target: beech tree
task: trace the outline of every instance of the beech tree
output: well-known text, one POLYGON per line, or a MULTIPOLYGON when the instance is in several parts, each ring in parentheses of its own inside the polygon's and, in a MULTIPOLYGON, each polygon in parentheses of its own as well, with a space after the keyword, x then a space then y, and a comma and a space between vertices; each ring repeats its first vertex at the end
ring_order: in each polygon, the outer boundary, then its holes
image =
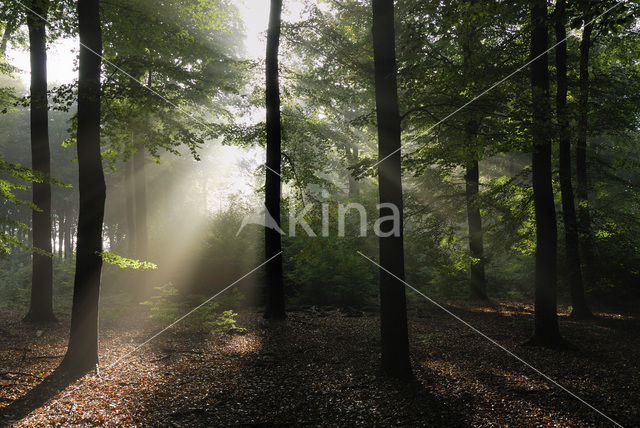
POLYGON ((567 71, 567 33, 566 29, 567 23, 566 0, 557 0, 555 14, 555 31, 556 41, 561 42, 556 48, 556 73, 557 79, 556 108, 559 150, 559 174, 562 203, 562 211, 565 233, 565 245, 567 276, 570 289, 573 309, 571 316, 577 318, 583 318, 592 316, 584 297, 584 287, 582 274, 574 196, 572 181, 571 136, 569 129, 569 114, 567 110, 567 94, 568 90, 567 71))
POLYGON ((532 166, 532 177, 536 232, 535 271, 535 331, 528 344, 556 347, 566 344, 560 335, 557 316, 557 233, 556 216, 552 183, 551 158, 551 131, 550 81, 548 63, 548 20, 546 0, 532 0, 531 5, 531 58, 535 60, 531 66, 532 108, 532 120, 531 131, 533 143, 532 166))
POLYGON ((394 0, 372 0, 373 18, 373 38, 375 78, 376 111, 378 131, 378 169, 380 212, 380 218, 394 214, 389 205, 396 207, 399 213, 400 231, 397 235, 383 229, 379 241, 380 263, 380 314, 382 353, 382 368, 383 372, 394 377, 403 378, 412 376, 409 355, 405 286, 402 281, 404 277, 404 251, 402 227, 403 208, 401 166, 401 125, 398 102, 397 73, 395 46, 394 0))
POLYGON ((66 371, 80 373, 90 369, 98 363, 98 309, 102 264, 102 232, 106 191, 100 148, 100 112, 101 92, 100 79, 102 43, 99 4, 99 0, 79 0, 77 5, 80 43, 78 95, 77 133, 77 147, 79 174, 79 192, 80 200, 77 235, 76 268, 74 280, 72 312, 69 345, 61 367, 66 371))
MULTIPOLYGON (((34 0, 29 4, 32 11, 27 13, 27 24, 29 31, 29 45, 31 72, 30 114, 32 169, 49 177, 51 171, 50 160, 48 117, 47 79, 46 22, 42 20, 48 16, 49 0, 34 0)), ((51 186, 49 182, 36 182, 32 183, 33 203, 37 208, 32 211, 32 227, 33 247, 37 250, 32 256, 32 285, 29 311, 24 320, 34 322, 51 322, 56 320, 53 311, 53 280, 51 226, 51 186)))
MULTIPOLYGON (((266 55, 266 127, 267 131, 266 150, 265 215, 267 225, 272 217, 280 228, 281 172, 281 126, 278 60, 281 26, 282 0, 271 0, 266 55)), ((285 319, 284 285, 283 278, 282 257, 277 257, 265 265, 266 275, 267 294, 266 309, 263 317, 270 319, 285 319)), ((281 233, 273 228, 265 227, 265 253, 266 259, 270 259, 282 251, 281 233)))

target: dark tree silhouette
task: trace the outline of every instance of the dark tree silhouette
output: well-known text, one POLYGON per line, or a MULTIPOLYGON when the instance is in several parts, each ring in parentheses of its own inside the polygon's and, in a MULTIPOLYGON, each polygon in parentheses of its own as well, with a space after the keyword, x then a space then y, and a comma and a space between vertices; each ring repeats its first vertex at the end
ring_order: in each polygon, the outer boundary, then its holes
MULTIPOLYGON (((397 82, 397 71, 395 47, 394 8, 393 0, 372 0, 376 103, 379 147, 378 156, 381 161, 378 165, 379 191, 380 204, 392 204, 399 210, 400 234, 385 236, 389 231, 383 229, 379 239, 380 263, 384 269, 380 269, 380 309, 382 352, 382 369, 385 374, 395 377, 404 378, 412 376, 409 355, 405 287, 397 278, 404 279, 404 256, 402 226, 403 206, 401 172, 401 121, 399 113, 397 82)), ((382 206, 380 210, 381 218, 393 214, 390 208, 382 206)))
MULTIPOLYGON (((566 41, 556 46, 556 63, 557 85, 556 101, 559 147, 559 172, 565 233, 566 258, 568 278, 573 308, 571 316, 577 318, 586 318, 592 316, 585 299, 580 257, 576 213, 572 180, 571 149, 571 137, 569 131, 569 119, 567 109, 567 94, 568 90, 567 73, 567 45, 566 41)), ((558 0, 555 13, 555 30, 556 40, 560 41, 565 40, 567 36, 566 27, 567 23, 566 6, 566 0, 558 0)))
MULTIPOLYGON (((280 227, 281 171, 281 129, 278 57, 281 27, 282 0, 271 0, 266 56, 266 129, 267 127, 265 202, 267 221, 267 225, 271 216, 280 227)), ((282 257, 277 257, 265 265, 266 275, 266 309, 263 317, 270 319, 282 319, 286 317, 285 310, 282 257)), ((265 255, 268 260, 281 252, 282 248, 280 232, 266 226, 265 231, 265 255)))
MULTIPOLYGON (((596 272, 594 251, 591 230, 591 224, 588 193, 587 149, 590 75, 589 71, 592 25, 585 25, 580 46, 580 67, 578 110, 578 122, 576 152, 576 170, 577 174, 576 189, 576 195, 578 204, 577 211, 577 216, 580 247, 588 276, 593 280, 596 272)), ((590 14, 585 12, 583 20, 587 24, 591 19, 590 14)))
POLYGON ((550 89, 548 61, 547 7, 546 0, 531 0, 531 22, 532 26, 531 45, 531 58, 536 59, 531 66, 532 106, 532 129, 533 145, 532 168, 536 231, 535 278, 535 332, 527 344, 554 347, 564 346, 565 342, 560 335, 557 316, 557 233, 556 217, 552 184, 551 157, 551 120, 550 89))
MULTIPOLYGON (((47 83, 46 22, 42 19, 48 15, 49 0, 34 0, 29 4, 34 13, 28 12, 27 21, 29 32, 29 38, 31 73, 31 105, 30 114, 32 169, 50 176, 50 158, 48 116, 47 83)), ((41 253, 33 253, 32 285, 29 311, 24 321, 37 322, 50 322, 54 321, 52 288, 53 280, 52 257, 41 253)), ((51 229, 51 184, 46 183, 33 183, 33 203, 40 209, 32 211, 32 235, 34 248, 48 254, 52 254, 51 229)))
POLYGON ((94 367, 98 361, 98 307, 102 261, 102 231, 106 191, 100 149, 100 77, 102 44, 99 8, 99 0, 78 0, 79 35, 81 44, 79 62, 77 134, 77 143, 79 174, 79 193, 80 197, 77 239, 76 266, 69 345, 62 364, 63 369, 70 372, 82 372, 94 367))

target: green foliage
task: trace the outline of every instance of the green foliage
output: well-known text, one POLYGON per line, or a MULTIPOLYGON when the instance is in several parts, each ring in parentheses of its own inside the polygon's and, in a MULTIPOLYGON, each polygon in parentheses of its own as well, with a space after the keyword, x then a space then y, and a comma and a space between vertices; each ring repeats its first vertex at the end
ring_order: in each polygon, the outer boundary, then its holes
POLYGON ((158 268, 156 264, 150 262, 142 261, 126 258, 110 252, 102 252, 100 255, 104 262, 118 267, 123 269, 142 270, 154 270, 158 268))
POLYGON ((211 329, 215 331, 241 334, 247 331, 236 326, 237 322, 235 318, 238 314, 229 309, 222 311, 218 310, 225 307, 232 300, 240 299, 237 295, 231 298, 215 300, 202 305, 206 298, 195 295, 181 296, 177 288, 170 284, 154 288, 160 293, 141 303, 149 308, 149 318, 167 324, 172 323, 189 313, 183 322, 190 326, 201 329, 211 329), (192 312, 197 307, 198 309, 192 312))

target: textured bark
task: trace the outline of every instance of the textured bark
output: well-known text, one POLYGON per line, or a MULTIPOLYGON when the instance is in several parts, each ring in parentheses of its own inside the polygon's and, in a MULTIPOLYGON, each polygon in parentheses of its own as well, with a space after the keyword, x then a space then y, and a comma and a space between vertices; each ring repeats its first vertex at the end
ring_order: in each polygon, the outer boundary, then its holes
POLYGON ((102 232, 106 191, 100 148, 100 78, 101 58, 97 55, 102 52, 101 30, 98 0, 78 0, 79 35, 81 44, 79 63, 77 137, 77 143, 79 174, 79 193, 80 199, 78 224, 76 266, 69 345, 61 367, 65 371, 76 373, 92 369, 98 362, 98 309, 102 263, 102 232))
MULTIPOLYGON (((382 355, 382 369, 385 374, 403 379, 411 376, 411 368, 409 356, 405 285, 396 278, 404 279, 404 256, 402 228, 403 207, 401 169, 401 123, 398 104, 397 71, 395 48, 394 7, 393 0, 372 0, 376 106, 379 146, 378 157, 382 162, 378 164, 379 194, 380 204, 391 203, 399 209, 401 223, 399 236, 379 237, 380 264, 385 269, 380 269, 380 312, 382 355)), ((380 213, 381 217, 391 215, 389 208, 381 208, 380 213)))
POLYGON ((557 232, 556 217, 552 184, 551 159, 550 113, 551 109, 549 95, 550 90, 548 61, 547 6, 545 0, 531 0, 531 21, 532 25, 531 46, 531 58, 541 57, 532 63, 531 70, 532 100, 532 129, 533 145, 532 168, 536 231, 535 280, 535 332, 529 344, 555 347, 563 344, 558 325, 557 312, 556 278, 557 274, 557 232))
MULTIPOLYGON (((278 60, 281 26, 282 0, 271 0, 266 56, 266 117, 267 125, 265 203, 267 217, 270 215, 280 227, 281 171, 281 126, 278 60)), ((266 309, 263 317, 270 319, 284 319, 286 315, 283 278, 282 257, 277 257, 265 265, 266 277, 266 309)), ((278 231, 271 228, 265 228, 265 251, 266 259, 269 259, 282 251, 281 236, 278 231)))
MULTIPOLYGON (((52 291, 52 250, 51 185, 47 183, 32 183, 33 202, 41 211, 32 211, 32 242, 34 247, 50 255, 33 253, 32 285, 29 311, 24 320, 31 322, 54 322, 52 291)), ((50 176, 50 156, 48 122, 46 30, 44 20, 29 12, 27 19, 29 34, 31 73, 31 103, 30 116, 32 169, 50 176)), ((31 9, 42 17, 47 16, 49 4, 48 0, 33 0, 30 5, 31 9)))
MULTIPOLYGON (((567 109, 567 94, 568 90, 567 73, 567 46, 566 41, 557 46, 556 51, 557 92, 556 101, 559 139, 559 172, 565 233, 565 246, 568 280, 572 301, 572 317, 584 318, 592 315, 586 303, 581 267, 575 203, 572 181, 571 148, 571 140, 569 132, 569 121, 567 109)), ((566 0, 558 0, 556 5, 555 20, 555 28, 556 40, 560 41, 566 39, 566 27, 567 23, 566 8, 566 0)))
MULTIPOLYGON (((577 210, 578 231, 583 259, 588 276, 592 281, 596 274, 592 235, 588 193, 587 139, 588 131, 589 91, 590 80, 589 71, 589 60, 591 41, 592 26, 586 26, 583 31, 582 40, 580 46, 580 75, 579 112, 576 151, 576 166, 577 178, 576 193, 578 205, 577 210)), ((585 18, 586 23, 590 20, 588 14, 585 18)))

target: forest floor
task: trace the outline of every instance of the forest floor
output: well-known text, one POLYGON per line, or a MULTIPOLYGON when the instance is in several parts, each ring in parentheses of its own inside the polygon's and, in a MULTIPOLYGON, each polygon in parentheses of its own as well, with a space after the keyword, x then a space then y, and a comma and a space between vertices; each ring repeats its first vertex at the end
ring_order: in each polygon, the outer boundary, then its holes
MULTIPOLYGON (((613 426, 606 418, 438 308, 425 305, 414 306, 409 315, 414 382, 395 381, 379 376, 379 321, 374 314, 350 318, 336 311, 302 311, 289 313, 286 321, 272 324, 264 322, 257 312, 241 312, 237 323, 249 331, 244 336, 207 332, 179 324, 114 366, 109 366, 155 332, 157 325, 140 319, 126 327, 105 321, 101 327, 101 368, 99 374, 93 372, 72 383, 52 390, 33 390, 58 365, 65 350, 68 331, 68 318, 49 328, 22 324, 19 312, 0 313, 0 426, 104 425, 109 426, 208 426, 248 424, 327 425, 481 426, 613 426), (33 389, 27 400, 17 400, 33 389)), ((562 316, 561 329, 566 338, 580 346, 580 351, 558 351, 522 346, 531 331, 533 317, 529 307, 515 303, 498 303, 486 308, 468 303, 449 302, 447 308, 611 418, 625 426, 640 426, 640 318, 602 312, 596 321, 574 322, 562 316)))

